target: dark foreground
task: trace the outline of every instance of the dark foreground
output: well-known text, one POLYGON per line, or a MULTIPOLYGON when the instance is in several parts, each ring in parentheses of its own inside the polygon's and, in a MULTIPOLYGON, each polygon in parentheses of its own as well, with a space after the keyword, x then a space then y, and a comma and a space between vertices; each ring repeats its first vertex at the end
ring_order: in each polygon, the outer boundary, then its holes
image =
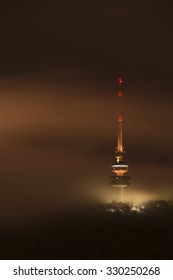
POLYGON ((173 259, 173 211, 172 207, 160 213, 140 214, 114 214, 96 210, 67 214, 63 216, 59 215, 49 218, 50 217, 33 221, 22 222, 18 225, 13 226, 6 228, 1 228, 0 235, 0 259, 173 259))

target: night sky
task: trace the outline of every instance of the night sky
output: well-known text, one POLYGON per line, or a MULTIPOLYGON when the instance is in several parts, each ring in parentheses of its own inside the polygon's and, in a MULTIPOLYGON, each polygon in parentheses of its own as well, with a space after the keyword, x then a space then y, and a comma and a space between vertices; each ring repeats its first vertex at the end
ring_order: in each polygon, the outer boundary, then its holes
POLYGON ((173 96, 172 68, 173 62, 173 43, 172 32, 173 22, 171 1, 149 0, 93 1, 52 1, 37 0, 33 1, 6 1, 0 4, 0 165, 1 189, 0 202, 0 219, 54 211, 83 197, 79 192, 87 194, 97 189, 92 196, 104 199, 102 182, 108 182, 111 171, 116 143, 116 123, 117 111, 116 92, 118 75, 122 76, 124 81, 124 98, 123 102, 124 124, 124 144, 129 165, 129 173, 133 179, 132 187, 146 192, 159 194, 162 199, 162 191, 170 198, 173 191, 172 181, 173 155, 173 134, 172 130, 173 112, 172 108, 173 96))

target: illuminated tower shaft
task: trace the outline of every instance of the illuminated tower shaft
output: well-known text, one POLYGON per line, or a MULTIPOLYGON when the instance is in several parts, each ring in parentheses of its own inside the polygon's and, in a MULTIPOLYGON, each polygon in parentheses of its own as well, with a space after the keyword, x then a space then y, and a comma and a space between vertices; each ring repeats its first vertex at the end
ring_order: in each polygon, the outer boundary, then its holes
POLYGON ((117 149, 121 154, 123 152, 123 148, 122 137, 122 120, 119 119, 118 122, 118 142, 117 149))
MULTIPOLYGON (((118 120, 117 118, 118 124, 118 131, 117 135, 118 137, 117 152, 120 154, 124 153, 123 152, 123 143, 122 126, 122 120, 123 122, 122 115, 122 95, 123 97, 122 88, 122 80, 120 77, 118 80, 119 84, 118 97, 118 120)), ((118 162, 120 158, 118 156, 117 158, 118 162)))
POLYGON ((124 159, 124 153, 125 153, 123 145, 122 123, 123 122, 122 113, 122 99, 123 95, 122 90, 122 80, 120 77, 118 80, 119 85, 118 96, 118 116, 117 121, 118 131, 117 135, 118 139, 117 144, 117 148, 115 152, 115 164, 112 165, 112 171, 117 175, 115 176, 110 177, 111 184, 115 189, 119 190, 120 195, 119 196, 117 195, 118 200, 122 202, 124 201, 124 189, 130 185, 130 177, 128 176, 124 176, 125 173, 128 172, 128 166, 124 159))

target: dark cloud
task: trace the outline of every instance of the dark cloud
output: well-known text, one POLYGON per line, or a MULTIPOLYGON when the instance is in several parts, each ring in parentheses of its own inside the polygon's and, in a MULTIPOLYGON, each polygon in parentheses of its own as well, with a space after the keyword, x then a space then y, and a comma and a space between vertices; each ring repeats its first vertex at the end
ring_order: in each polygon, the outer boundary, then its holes
POLYGON ((21 1, 1 4, 0 21, 1 47, 1 62, 0 66, 1 74, 8 73, 23 73, 39 71, 48 72, 51 70, 60 71, 65 69, 66 75, 70 67, 72 73, 75 66, 86 71, 90 80, 94 74, 95 79, 103 79, 107 81, 114 73, 122 73, 131 79, 143 78, 143 80, 152 79, 159 79, 163 77, 168 81, 171 81, 172 66, 172 45, 173 43, 171 33, 172 24, 171 5, 170 1, 125 1, 107 1, 106 3, 98 1, 48 1, 50 2, 37 0, 26 3, 21 1))

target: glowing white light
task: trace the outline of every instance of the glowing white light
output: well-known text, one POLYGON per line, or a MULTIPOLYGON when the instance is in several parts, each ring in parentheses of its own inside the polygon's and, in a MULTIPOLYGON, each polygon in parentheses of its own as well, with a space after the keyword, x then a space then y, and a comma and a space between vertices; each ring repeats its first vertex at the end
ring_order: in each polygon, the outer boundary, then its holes
POLYGON ((105 210, 108 212, 113 212, 111 213, 116 212, 116 210, 112 208, 109 208, 105 210))
POLYGON ((140 210, 138 206, 137 205, 133 205, 131 208, 131 211, 139 212, 140 210))
POLYGON ((128 168, 128 165, 112 165, 113 168, 122 168, 120 167, 124 168, 128 168))

